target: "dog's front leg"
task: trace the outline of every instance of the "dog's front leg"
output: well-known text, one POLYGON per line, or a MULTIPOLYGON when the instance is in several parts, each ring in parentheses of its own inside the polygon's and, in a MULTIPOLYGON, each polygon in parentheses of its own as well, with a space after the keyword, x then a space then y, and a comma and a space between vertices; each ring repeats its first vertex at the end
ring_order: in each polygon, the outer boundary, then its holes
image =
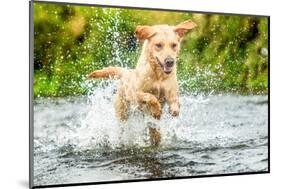
POLYGON ((153 117, 157 119, 160 119, 162 109, 161 111, 161 105, 158 100, 155 96, 149 93, 142 92, 138 92, 137 94, 137 98, 139 103, 144 103, 148 105, 150 112, 153 117))
POLYGON ((165 91, 165 97, 169 106, 169 111, 172 116, 174 116, 174 117, 179 115, 180 107, 178 92, 178 90, 167 90, 169 91, 165 91))

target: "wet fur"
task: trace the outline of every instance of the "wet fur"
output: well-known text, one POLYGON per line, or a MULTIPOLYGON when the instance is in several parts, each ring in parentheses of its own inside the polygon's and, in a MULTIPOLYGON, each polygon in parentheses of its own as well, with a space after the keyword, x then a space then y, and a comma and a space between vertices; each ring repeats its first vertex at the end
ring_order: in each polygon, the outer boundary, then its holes
MULTIPOLYGON (((128 70, 117 67, 110 67, 95 71, 89 74, 88 79, 94 79, 101 78, 105 79, 109 78, 116 79, 120 79, 114 106, 115 106, 116 114, 120 121, 125 121, 128 119, 130 107, 135 106, 139 107, 143 112, 148 113, 156 119, 160 119, 164 103, 168 104, 170 112, 172 116, 178 116, 180 110, 179 97, 179 91, 176 73, 176 63, 173 67, 171 73, 168 74, 163 71, 163 65, 161 65, 164 61, 167 55, 175 59, 180 48, 180 42, 184 33, 196 26, 192 21, 187 21, 177 26, 160 25, 156 26, 138 26, 136 30, 136 34, 139 39, 144 41, 141 54, 138 61, 136 68, 132 70, 128 70), (155 43, 159 43, 159 42, 163 43, 166 47, 160 50, 154 47, 155 43), (176 42, 177 48, 169 47, 170 43, 175 44, 176 42)), ((152 144, 159 145, 161 138, 159 130, 155 128, 150 128, 149 132, 152 144)))

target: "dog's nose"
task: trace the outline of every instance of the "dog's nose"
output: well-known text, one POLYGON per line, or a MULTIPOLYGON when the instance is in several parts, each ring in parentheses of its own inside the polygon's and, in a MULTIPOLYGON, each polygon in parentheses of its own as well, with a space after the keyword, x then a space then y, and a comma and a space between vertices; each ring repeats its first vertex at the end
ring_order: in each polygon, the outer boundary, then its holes
POLYGON ((166 58, 164 62, 165 62, 165 63, 168 67, 172 67, 174 64, 174 59, 169 57, 167 58, 166 58))

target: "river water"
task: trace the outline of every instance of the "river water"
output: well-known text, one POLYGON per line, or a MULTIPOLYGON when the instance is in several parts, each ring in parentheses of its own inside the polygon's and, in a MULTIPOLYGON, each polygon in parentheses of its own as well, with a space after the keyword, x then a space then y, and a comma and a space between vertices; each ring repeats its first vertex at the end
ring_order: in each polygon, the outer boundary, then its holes
POLYGON ((126 123, 120 123, 116 120, 113 107, 114 87, 108 86, 99 89, 89 96, 64 98, 44 98, 36 99, 34 105, 34 182, 35 186, 44 185, 77 183, 140 179, 145 179, 205 175, 235 173, 268 171, 268 97, 261 95, 242 96, 238 95, 198 95, 194 96, 182 94, 180 98, 181 106, 181 111, 178 118, 171 118, 166 106, 160 121, 155 121, 137 112, 133 114, 126 123), (159 148, 151 147, 149 142, 147 122, 155 122, 161 129, 162 142, 159 148))

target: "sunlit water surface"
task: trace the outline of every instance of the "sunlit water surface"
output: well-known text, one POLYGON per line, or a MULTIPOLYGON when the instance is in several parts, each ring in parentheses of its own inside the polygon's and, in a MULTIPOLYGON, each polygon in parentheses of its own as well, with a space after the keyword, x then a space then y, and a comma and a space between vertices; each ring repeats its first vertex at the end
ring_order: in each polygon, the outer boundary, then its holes
POLYGON ((155 121, 137 112, 133 114, 126 123, 120 124, 116 118, 114 112, 113 104, 115 89, 115 84, 98 88, 93 94, 86 97, 56 98, 43 98, 35 100, 34 111, 34 185, 62 184, 82 182, 91 182, 172 177, 220 174, 243 172, 268 171, 268 96, 260 96, 219 95, 195 96, 182 94, 180 98, 181 106, 181 111, 178 118, 172 118, 165 107, 161 120, 155 122, 161 129, 162 142, 159 148, 154 148, 150 146, 148 134, 147 122, 155 121))

